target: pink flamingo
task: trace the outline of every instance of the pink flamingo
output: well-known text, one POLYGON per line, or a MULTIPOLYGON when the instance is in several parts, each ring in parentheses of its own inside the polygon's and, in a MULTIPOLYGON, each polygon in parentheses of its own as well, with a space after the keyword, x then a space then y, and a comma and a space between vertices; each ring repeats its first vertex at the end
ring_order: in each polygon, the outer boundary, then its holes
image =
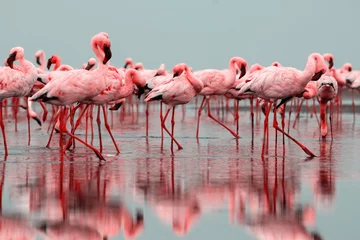
MULTIPOLYGON (((268 67, 256 72, 252 76, 248 77, 250 81, 240 89, 239 93, 247 93, 254 94, 259 97, 270 102, 270 106, 267 112, 264 124, 264 142, 267 132, 268 118, 272 104, 274 104, 274 119, 273 126, 276 130, 281 132, 288 137, 303 149, 304 152, 311 156, 316 156, 302 144, 278 127, 276 119, 276 108, 290 100, 292 98, 301 94, 309 81, 316 81, 326 72, 328 67, 326 65, 323 57, 318 53, 310 54, 304 71, 289 67, 268 67), (277 100, 281 99, 280 105, 276 105, 277 100)), ((264 155, 265 145, 263 141, 262 156, 264 155)))
POLYGON ((46 60, 44 59, 46 59, 45 54, 43 50, 40 50, 36 52, 35 55, 36 62, 39 66, 38 70, 39 72, 40 73, 45 71, 46 63, 45 65, 46 60))
POLYGON ((168 133, 172 140, 171 143, 171 150, 173 153, 173 142, 177 143, 178 149, 182 149, 182 147, 177 141, 174 137, 175 113, 175 106, 178 105, 186 104, 192 100, 196 95, 200 93, 204 86, 203 82, 194 75, 186 64, 181 63, 174 66, 173 71, 174 74, 172 79, 157 86, 147 94, 145 98, 145 102, 149 102, 157 100, 160 100, 172 108, 172 133, 170 133, 166 127, 165 122, 170 109, 168 109, 164 117, 161 121, 162 128, 168 133), (181 74, 184 72, 185 70, 185 74, 181 74))
MULTIPOLYGON (((35 66, 29 61, 24 58, 24 49, 21 47, 15 47, 10 50, 10 54, 7 59, 7 63, 9 67, 4 67, 0 68, 0 125, 2 132, 5 152, 5 156, 8 156, 7 141, 6 142, 5 128, 4 123, 2 117, 2 110, 3 108, 2 103, 3 99, 11 97, 26 97, 29 95, 32 88, 37 79, 38 74, 35 66), (18 60, 21 65, 13 69, 12 68, 14 67, 13 63, 18 60)), ((29 113, 27 113, 28 119, 28 144, 30 141, 30 130, 29 113)))
MULTIPOLYGON (((333 100, 337 95, 338 91, 338 86, 337 82, 334 77, 327 75, 323 75, 317 83, 317 95, 320 105, 321 133, 322 137, 325 138, 327 134, 327 122, 326 118, 327 110, 327 104, 328 102, 333 100)), ((329 116, 330 126, 332 126, 332 117, 331 119, 332 112, 331 103, 330 106, 330 114, 329 116)), ((332 136, 332 128, 331 130, 331 138, 332 136)))
POLYGON ((122 68, 126 68, 125 69, 129 67, 130 68, 134 68, 134 64, 132 58, 126 58, 124 67, 122 68))
POLYGON ((245 81, 250 74, 256 71, 263 69, 264 67, 259 64, 253 64, 250 68, 242 78, 236 78, 232 89, 229 89, 225 96, 226 97, 231 99, 235 99, 235 111, 234 115, 236 123, 236 134, 240 133, 239 132, 239 114, 238 110, 239 106, 239 100, 248 99, 250 100, 250 107, 252 123, 253 123, 253 118, 254 114, 253 109, 253 98, 252 96, 241 94, 240 96, 238 93, 237 87, 241 88, 241 86, 245 84, 245 81))
POLYGON ((210 110, 210 100, 209 96, 218 95, 223 95, 227 93, 233 86, 236 79, 236 70, 235 63, 240 68, 241 72, 239 79, 243 77, 246 72, 247 62, 243 59, 239 57, 232 57, 229 62, 229 69, 221 70, 212 69, 202 70, 194 72, 194 76, 198 78, 203 82, 204 86, 203 90, 198 94, 204 96, 203 100, 198 111, 198 120, 197 125, 196 138, 198 138, 201 113, 203 106, 206 100, 208 111, 208 116, 213 120, 222 126, 230 132, 234 137, 239 138, 238 134, 237 134, 222 123, 218 120, 213 117, 210 110))
POLYGON ((47 66, 48 70, 50 70, 51 65, 54 64, 55 64, 54 69, 52 70, 56 70, 59 66, 60 68, 61 62, 61 58, 57 55, 52 55, 51 58, 48 59, 47 66))
POLYGON ((276 61, 271 64, 271 65, 277 67, 284 67, 278 62, 276 61))
POLYGON ((141 89, 145 86, 146 82, 135 69, 128 69, 124 77, 123 72, 119 72, 113 67, 109 67, 109 70, 107 74, 107 81, 112 83, 98 95, 93 98, 89 100, 83 101, 81 103, 87 104, 87 105, 79 116, 74 131, 79 124, 80 124, 80 120, 89 105, 89 104, 98 105, 98 110, 97 121, 99 130, 100 152, 102 151, 102 143, 100 125, 100 106, 104 116, 105 126, 109 134, 118 153, 121 153, 112 134, 110 127, 108 123, 106 111, 105 104, 125 98, 131 95, 134 89, 134 85, 141 89))
MULTIPOLYGON (((60 113, 60 130, 83 144, 94 151, 97 156, 102 160, 105 160, 99 151, 71 133, 66 128, 66 118, 69 106, 76 102, 81 102, 94 97, 101 93, 106 87, 106 78, 108 70, 107 62, 109 61, 112 55, 110 49, 111 43, 106 33, 98 33, 91 40, 91 46, 96 56, 99 63, 97 69, 90 71, 81 69, 61 72, 57 71, 52 72, 49 76, 53 78, 47 85, 32 96, 30 101, 38 101, 47 102, 54 105, 64 106, 60 113)), ((63 154, 63 142, 60 140, 61 151, 63 154)))

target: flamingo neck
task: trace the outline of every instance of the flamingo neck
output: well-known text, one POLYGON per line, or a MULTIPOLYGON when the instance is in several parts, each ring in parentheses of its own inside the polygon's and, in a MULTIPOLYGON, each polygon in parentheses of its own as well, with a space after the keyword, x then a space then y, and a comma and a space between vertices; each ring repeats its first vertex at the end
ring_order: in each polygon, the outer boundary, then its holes
POLYGON ((316 69, 316 63, 315 59, 311 56, 309 56, 307 63, 303 72, 303 79, 305 83, 309 82, 315 73, 316 69))
POLYGON ((41 70, 45 70, 46 65, 46 61, 45 54, 42 52, 40 56, 40 65, 41 63, 40 68, 41 70))
POLYGON ((187 80, 191 83, 194 88, 196 92, 196 93, 200 93, 204 87, 204 85, 202 81, 194 76, 194 74, 188 69, 190 68, 187 68, 185 69, 186 75, 187 80))
POLYGON ((146 82, 139 72, 137 71, 135 71, 133 72, 134 76, 132 80, 134 82, 132 83, 138 86, 142 86, 141 87, 145 86, 146 82))
POLYGON ((32 68, 35 68, 31 62, 23 58, 20 58, 19 61, 20 64, 24 73, 28 73, 32 68))
POLYGON ((107 65, 105 64, 103 64, 103 60, 105 56, 105 53, 101 50, 96 42, 93 42, 92 45, 92 49, 96 56, 98 64, 98 68, 96 69, 103 69, 101 70, 107 69, 107 65))

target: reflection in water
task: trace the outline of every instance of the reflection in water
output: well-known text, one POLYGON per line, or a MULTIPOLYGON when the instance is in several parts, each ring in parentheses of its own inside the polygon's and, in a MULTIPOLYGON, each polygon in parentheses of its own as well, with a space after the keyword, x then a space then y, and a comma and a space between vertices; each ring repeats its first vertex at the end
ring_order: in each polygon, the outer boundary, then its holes
MULTIPOLYGON (((101 166, 91 161, 85 164, 32 164, 28 163, 21 166, 3 162, 0 166, 0 183, 2 195, 8 190, 10 205, 2 207, 2 214, 0 218, 0 239, 33 239, 37 236, 47 239, 108 239, 122 235, 127 239, 142 237, 147 216, 143 216, 142 210, 138 209, 133 213, 120 196, 130 192, 132 201, 140 203, 145 208, 150 208, 165 228, 171 228, 175 235, 186 236, 201 223, 201 218, 211 217, 217 211, 226 211, 229 217, 229 224, 245 228, 250 236, 260 239, 322 239, 316 229, 316 212, 311 203, 299 203, 298 198, 300 187, 300 170, 290 162, 282 158, 246 159, 231 159, 227 160, 205 159, 181 162, 173 158, 155 159, 139 159, 120 166, 115 162, 101 166), (118 173, 123 170, 126 174, 118 173), (4 182, 7 187, 3 190, 4 182)), ((335 190, 330 155, 320 159, 319 167, 315 171, 313 194, 333 198, 335 190)), ((329 145, 322 142, 321 148, 324 152, 329 145)))
POLYGON ((2 215, 1 222, 0 239, 34 239, 36 234, 46 239, 92 239, 107 239, 111 237, 119 235, 122 227, 124 237, 127 239, 135 238, 143 232, 144 223, 142 210, 137 210, 134 218, 126 205, 122 202, 120 198, 115 199, 111 199, 112 185, 122 181, 113 177, 107 178, 105 167, 98 166, 95 168, 93 164, 90 169, 79 166, 75 169, 74 164, 65 167, 63 163, 59 164, 51 165, 50 171, 34 169, 34 173, 38 173, 37 177, 32 176, 33 182, 30 182, 29 169, 26 167, 26 174, 22 177, 18 176, 13 182, 8 183, 10 186, 10 200, 14 208, 14 213, 8 216, 2 215), (58 181, 53 181, 52 172, 59 173, 58 181), (53 171, 56 167, 60 167, 59 171, 53 171), (64 177, 66 173, 69 177, 64 177), (23 238, 19 236, 27 236, 23 238))

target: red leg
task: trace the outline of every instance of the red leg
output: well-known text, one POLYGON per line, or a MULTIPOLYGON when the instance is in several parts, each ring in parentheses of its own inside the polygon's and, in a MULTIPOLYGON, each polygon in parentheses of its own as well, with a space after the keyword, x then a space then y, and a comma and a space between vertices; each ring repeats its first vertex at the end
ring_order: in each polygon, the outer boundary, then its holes
POLYGON ((149 108, 148 110, 149 106, 149 103, 147 102, 145 103, 146 107, 145 113, 146 117, 146 137, 148 137, 148 127, 149 121, 148 123, 149 113, 149 108))
POLYGON ((90 108, 90 115, 91 131, 91 144, 93 144, 94 134, 93 119, 93 110, 94 106, 92 105, 90 108))
POLYGON ((88 122, 89 118, 88 120, 89 116, 89 111, 87 107, 86 108, 86 121, 84 122, 86 122, 85 137, 85 141, 87 144, 88 136, 88 122))
MULTIPOLYGON (((84 109, 81 112, 75 124, 75 125, 71 131, 72 134, 75 134, 76 129, 78 128, 81 122, 81 120, 83 116, 87 109, 88 109, 89 105, 86 105, 84 109)), ((74 139, 70 138, 65 146, 65 149, 69 149, 70 148, 72 144, 72 140, 74 139)))
POLYGON ((320 123, 321 135, 324 139, 325 138, 327 134, 327 121, 326 116, 327 108, 327 104, 325 103, 321 103, 320 101, 320 119, 321 125, 320 123))
POLYGON ((332 106, 333 108, 333 104, 334 103, 330 102, 330 111, 329 118, 330 126, 331 136, 331 140, 333 140, 333 134, 332 123, 332 118, 333 110, 332 106))
POLYGON ((298 121, 301 110, 302 104, 303 106, 304 98, 302 98, 300 105, 299 105, 297 110, 297 114, 294 121, 293 126, 294 129, 296 125, 297 120, 298 121))
POLYGON ((262 152, 262 156, 264 156, 265 152, 266 141, 266 137, 268 134, 268 120, 271 109, 272 103, 270 103, 270 106, 266 109, 266 113, 264 123, 264 132, 263 137, 262 152))
POLYGON ((30 117, 29 110, 28 101, 26 101, 26 106, 27 110, 26 111, 27 117, 28 133, 28 146, 30 145, 31 139, 30 124, 30 117))
POLYGON ((47 117, 48 111, 44 103, 42 102, 40 102, 40 104, 43 110, 43 119, 42 119, 44 123, 46 121, 47 117))
POLYGON ((51 121, 49 125, 50 127, 52 122, 53 122, 53 126, 49 137, 48 142, 46 146, 46 148, 49 148, 50 146, 51 140, 53 135, 53 131, 54 132, 57 121, 58 121, 61 110, 60 108, 53 116, 53 121, 51 121))
MULTIPOLYGON (((94 151, 94 152, 100 160, 105 160, 105 159, 97 149, 83 141, 83 140, 69 132, 66 128, 66 121, 64 125, 64 121, 63 122, 61 131, 65 133, 71 137, 77 140, 87 147, 94 151)), ((67 113, 68 109, 66 107, 64 110, 64 114, 62 115, 67 115, 67 113)), ((66 119, 66 117, 64 117, 63 120, 67 120, 66 119)))
POLYGON ((198 116, 197 123, 196 138, 198 138, 199 134, 199 130, 200 120, 202 109, 206 99, 206 96, 204 96, 203 99, 203 101, 202 101, 198 110, 198 116))
POLYGON ((3 111, 3 104, 1 99, 0 102, 0 125, 3 137, 4 147, 5 152, 5 156, 8 156, 8 152, 7 143, 6 139, 5 128, 3 120, 3 115, 2 117, 3 111))
MULTIPOLYGON (((278 126, 278 124, 276 118, 276 113, 274 116, 273 127, 276 128, 276 129, 284 134, 290 139, 303 149, 303 151, 311 157, 315 157, 315 155, 308 149, 302 144, 295 139, 291 136, 283 131, 278 126)), ((276 100, 274 103, 274 107, 276 110, 276 100)))
POLYGON ((210 99, 208 98, 206 98, 208 109, 208 116, 213 120, 226 129, 236 138, 240 138, 234 131, 230 129, 218 120, 213 117, 210 111, 211 107, 210 109, 210 99))
POLYGON ((107 130, 111 138, 117 152, 118 155, 120 152, 119 148, 114 138, 109 125, 108 123, 106 110, 104 104, 102 107, 104 117, 104 121, 105 127, 107 130))
MULTIPOLYGON (((174 118, 175 106, 172 108, 172 114, 171 125, 172 127, 171 132, 172 136, 174 136, 174 132, 175 120, 174 118)), ((172 138, 171 140, 171 151, 173 154, 173 142, 174 142, 172 138)))
POLYGON ((291 116, 292 110, 294 99, 292 99, 290 103, 289 113, 288 126, 287 133, 289 133, 290 127, 291 116))
POLYGON ((165 122, 169 113, 170 109, 168 109, 163 120, 161 124, 163 129, 164 129, 175 143, 178 147, 178 149, 183 149, 183 148, 177 141, 170 132, 167 128, 165 124, 165 122))
POLYGON ((99 143, 100 147, 99 149, 102 154, 103 147, 102 144, 101 128, 100 110, 100 106, 98 106, 97 116, 97 120, 95 121, 97 121, 98 129, 99 143))

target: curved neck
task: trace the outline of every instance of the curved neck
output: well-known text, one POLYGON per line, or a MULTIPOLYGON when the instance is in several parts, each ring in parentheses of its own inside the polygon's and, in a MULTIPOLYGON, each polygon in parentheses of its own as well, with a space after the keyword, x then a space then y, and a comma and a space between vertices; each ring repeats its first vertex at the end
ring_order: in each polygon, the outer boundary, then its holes
POLYGON ((311 56, 309 56, 307 63, 303 72, 303 75, 304 79, 309 80, 312 78, 315 73, 316 69, 316 63, 315 59, 311 56))
POLYGON ((96 42, 97 41, 93 41, 91 46, 93 51, 95 54, 97 59, 98 65, 98 69, 103 69, 107 65, 103 64, 103 60, 105 55, 105 53, 101 50, 96 42))
POLYGON ((23 58, 20 58, 19 61, 20 64, 23 69, 24 72, 26 73, 33 68, 35 68, 35 66, 29 61, 23 58))
POLYGON ((142 87, 146 85, 146 82, 139 72, 135 70, 136 71, 133 71, 134 76, 132 80, 134 85, 140 86, 142 87))
POLYGON ((61 65, 61 60, 58 58, 56 58, 55 67, 54 65, 54 70, 57 70, 61 65))
POLYGON ((236 76, 236 72, 235 61, 236 60, 232 59, 229 61, 229 69, 232 75, 236 76))
POLYGON ((46 61, 45 54, 43 53, 41 53, 40 58, 40 68, 41 70, 45 70, 46 66, 46 61))
POLYGON ((186 76, 187 80, 191 83, 194 88, 196 92, 196 93, 200 93, 204 87, 204 85, 202 81, 194 76, 194 75, 187 66, 186 70, 185 68, 186 76))

